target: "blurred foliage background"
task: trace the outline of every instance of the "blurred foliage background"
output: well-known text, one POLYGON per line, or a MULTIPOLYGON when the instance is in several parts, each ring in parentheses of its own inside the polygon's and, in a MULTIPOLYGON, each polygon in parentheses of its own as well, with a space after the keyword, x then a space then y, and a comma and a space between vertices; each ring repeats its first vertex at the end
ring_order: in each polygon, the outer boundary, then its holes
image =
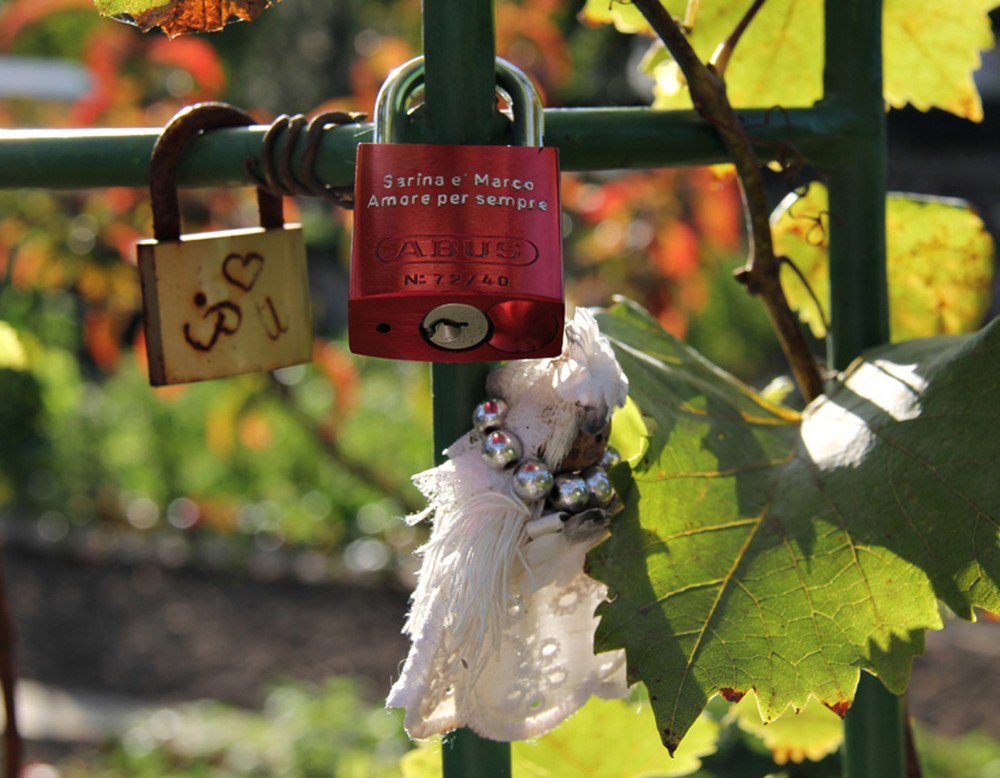
MULTIPOLYGON (((133 532, 172 536, 173 554, 195 556, 202 538, 224 536, 253 549, 322 551, 328 561, 309 567, 314 578, 407 569, 416 534, 392 518, 420 507, 407 476, 432 464, 427 366, 350 356, 343 337, 351 215, 318 201, 287 202, 290 217, 305 223, 318 336, 311 366, 157 391, 147 387, 134 242, 153 231, 146 192, 128 189, 60 193, 38 189, 0 193, 0 319, 7 325, 0 343, 0 427, 0 504, 8 521, 28 522, 44 544, 74 543, 81 528, 99 527, 115 536, 133 532)), ((368 111, 387 72, 419 51, 420 3, 415 0, 297 0, 276 6, 254 23, 230 25, 223 33, 172 40, 98 17, 90 0, 10 0, 0 8, 0 55, 10 62, 56 61, 69 68, 64 90, 11 83, 0 107, 0 124, 9 127, 159 126, 184 104, 218 98, 247 108, 263 123, 278 114, 336 108, 368 111)), ((674 333, 685 335, 708 355, 753 382, 773 365, 767 326, 759 307, 729 278, 744 252, 739 192, 725 168, 564 176, 567 297, 578 305, 604 305, 619 292, 641 301, 674 333)), ((642 46, 606 28, 588 28, 577 21, 577 7, 557 0, 497 3, 497 50, 535 77, 549 106, 648 104, 652 86, 635 73, 642 46)), ((254 221, 251 192, 217 190, 182 193, 188 230, 243 226, 254 221)))
MULTIPOLYGON (((432 464, 429 371, 425 364, 361 358, 348 353, 345 332, 351 215, 319 200, 286 200, 286 216, 303 223, 308 248, 316 334, 313 363, 276 372, 153 390, 146 379, 135 241, 153 234, 147 193, 125 188, 74 192, 0 190, 0 531, 7 542, 99 559, 140 556, 170 567, 226 564, 251 573, 312 583, 361 578, 379 583, 410 582, 421 531, 397 519, 423 506, 408 476, 432 464)), ((279 114, 338 108, 370 112, 378 89, 389 70, 420 52, 420 0, 284 0, 251 24, 234 24, 219 34, 168 39, 99 17, 90 0, 0 0, 0 128, 161 126, 183 105, 212 98, 235 103, 266 124, 279 114)), ((606 305, 616 293, 632 297, 712 360, 759 387, 784 368, 762 309, 730 276, 746 255, 740 200, 730 169, 723 167, 562 175, 567 299, 577 305, 606 305)), ((137 717, 98 759, 72 756, 55 773, 37 764, 30 778, 59 776, 400 775, 396 760, 409 747, 396 716, 371 706, 371 688, 335 679, 325 686, 279 685, 256 714, 210 702, 152 710, 137 717)), ((577 20, 585 0, 496 0, 497 50, 535 78, 548 106, 650 105, 654 84, 638 69, 649 42, 577 20)), ((251 191, 198 190, 181 193, 186 227, 192 231, 249 225, 257 217, 251 191)), ((927 776, 984 776, 1000 769, 1000 750, 992 739, 969 739, 957 750, 921 733, 927 776)), ((717 711, 726 724, 713 764, 720 774, 765 774, 776 769, 765 748, 717 711)), ((789 765, 787 775, 838 775, 836 755, 815 764, 789 765)), ((802 181, 776 173, 769 179, 775 204, 802 181)))

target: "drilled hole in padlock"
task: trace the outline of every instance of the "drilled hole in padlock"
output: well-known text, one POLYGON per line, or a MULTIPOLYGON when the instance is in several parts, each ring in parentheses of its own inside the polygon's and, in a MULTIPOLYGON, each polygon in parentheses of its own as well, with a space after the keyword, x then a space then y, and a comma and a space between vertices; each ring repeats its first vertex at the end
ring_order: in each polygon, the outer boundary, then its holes
POLYGON ((559 333, 562 316, 554 312, 550 306, 541 305, 533 301, 515 300, 497 304, 489 309, 488 315, 494 326, 494 331, 489 344, 500 351, 513 354, 521 354, 540 350, 550 343, 559 333))
POLYGON ((375 325, 375 330, 381 334, 385 334, 391 331, 392 328, 390 324, 383 322, 375 325))

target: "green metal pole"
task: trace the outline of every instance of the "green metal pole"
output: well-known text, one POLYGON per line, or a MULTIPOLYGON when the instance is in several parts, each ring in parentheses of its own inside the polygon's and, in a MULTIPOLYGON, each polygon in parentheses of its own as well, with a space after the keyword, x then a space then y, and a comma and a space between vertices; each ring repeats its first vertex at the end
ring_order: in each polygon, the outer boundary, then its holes
POLYGON ((844 771, 845 778, 903 778, 906 774, 906 756, 904 734, 904 723, 901 699, 887 690, 877 678, 866 673, 862 673, 854 705, 845 718, 844 771))
POLYGON ((882 87, 881 4, 880 0, 826 0, 826 31, 825 104, 847 116, 840 137, 833 141, 842 147, 838 161, 826 169, 828 173, 830 224, 831 330, 829 347, 832 365, 842 369, 863 350, 888 341, 888 312, 885 258, 886 145, 885 108, 882 87))
MULTIPOLYGON (((715 130, 691 111, 657 111, 641 108, 566 108, 545 110, 545 143, 560 148, 560 163, 563 170, 609 170, 722 163, 728 159, 715 130)), ((145 188, 148 183, 149 156, 160 130, 155 128, 83 130, 0 130, 0 188, 80 189, 119 186, 145 188)), ((244 167, 247 159, 258 162, 265 126, 218 130, 192 141, 180 161, 178 180, 183 187, 234 186, 251 184, 244 167)), ((766 121, 763 110, 740 111, 740 115, 760 141, 790 143, 815 164, 828 167, 838 162, 842 147, 834 140, 842 130, 843 113, 821 107, 787 111, 787 122, 766 121)), ((372 141, 371 123, 326 129, 313 167, 319 179, 331 186, 352 186, 357 143, 372 141)), ((481 142, 502 142, 502 126, 470 114, 481 142)), ((303 157, 306 140, 301 135, 291 155, 295 161, 303 157)), ((447 132, 451 128, 434 126, 431 132, 447 132)), ((427 118, 440 124, 436 110, 427 118)), ((770 153, 768 147, 760 146, 762 158, 770 153)))
MULTIPOLYGON (((874 0, 826 0, 825 104, 848 115, 847 133, 836 141, 843 147, 839 162, 829 170, 831 329, 828 345, 830 363, 841 370, 864 349, 886 342, 889 336, 885 252, 886 143, 885 112, 882 88, 881 3, 874 0)), ((862 671, 854 704, 845 719, 844 778, 903 778, 906 773, 903 700, 890 692, 874 677, 862 671)))
MULTIPOLYGON (((495 50, 492 0, 423 0, 423 37, 425 61, 425 124, 430 142, 457 144, 484 144, 490 142, 496 109, 495 50)), ((483 399, 484 383, 489 364, 436 364, 432 369, 435 447, 439 457, 443 449, 470 428, 473 407, 483 399)), ((512 773, 509 744, 482 739, 470 730, 460 729, 446 737, 443 743, 443 773, 446 778, 509 778, 512 773)))

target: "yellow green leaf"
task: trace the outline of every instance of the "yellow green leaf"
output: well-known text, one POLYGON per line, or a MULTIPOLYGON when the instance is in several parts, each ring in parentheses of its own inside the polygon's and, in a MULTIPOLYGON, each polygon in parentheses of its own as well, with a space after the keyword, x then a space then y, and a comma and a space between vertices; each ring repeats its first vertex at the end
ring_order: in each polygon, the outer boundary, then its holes
POLYGON ((612 427, 609 444, 619 452, 623 460, 633 464, 641 459, 648 447, 649 432, 647 426, 647 419, 644 419, 637 405, 628 397, 625 406, 615 412, 612 421, 612 427))
POLYGON ((697 719, 684 742, 671 759, 653 736, 636 737, 636 733, 650 733, 655 731, 655 721, 650 704, 594 699, 557 729, 538 740, 518 742, 512 745, 512 759, 515 775, 531 778, 663 778, 688 775, 701 767, 701 758, 715 752, 719 728, 714 720, 704 714, 697 719))
POLYGON ((988 11, 998 5, 997 0, 962 0, 958 2, 942 2, 938 0, 885 0, 883 9, 884 93, 889 106, 899 108, 908 103, 923 111, 938 108, 974 121, 981 121, 983 117, 981 101, 973 79, 973 72, 981 66, 980 52, 992 48, 994 43, 988 11))
MULTIPOLYGON (((981 65, 980 53, 994 45, 988 11, 999 4, 996 0, 964 0, 950 3, 937 0, 885 0, 883 13, 884 93, 888 106, 901 107, 909 103, 921 110, 938 108, 975 121, 982 120, 982 106, 972 75, 981 65)), ((726 70, 727 92, 736 107, 809 106, 822 97, 823 41, 823 4, 814 0, 769 0, 749 25, 726 70)), ((729 36, 750 4, 744 0, 717 0, 701 5, 690 31, 689 40, 703 62, 708 62, 716 48, 729 36)), ((657 42, 643 65, 656 81, 654 107, 689 108, 691 104, 683 77, 671 56, 657 42)), ((632 4, 615 0, 588 0, 580 18, 591 24, 613 24, 620 32, 652 34, 647 23, 632 4)), ((683 15, 686 4, 672 0, 663 3, 677 19, 683 15)))
MULTIPOLYGON (((655 729, 653 713, 648 703, 593 699, 586 706, 555 730, 536 740, 513 742, 511 753, 513 774, 522 778, 670 778, 692 774, 701 766, 701 758, 715 752, 719 733, 718 723, 704 714, 695 722, 683 744, 670 759, 656 739, 644 735, 655 729)), ((441 769, 441 747, 439 739, 422 743, 403 758, 401 765, 404 778, 439 778, 441 769)))
POLYGON ((579 15, 580 20, 586 24, 594 26, 604 24, 612 24, 620 32, 628 34, 637 33, 652 34, 652 30, 639 10, 630 3, 620 2, 616 0, 587 0, 579 15))
MULTIPOLYGON (((822 96, 823 38, 823 5, 813 0, 769 0, 750 24, 735 50, 726 70, 727 95, 737 107, 810 106, 822 96)), ((701 4, 688 39, 702 61, 707 62, 717 48, 730 34, 748 7, 746 0, 718 0, 701 4)), ((644 66, 656 81, 654 108, 691 108, 691 102, 679 68, 663 47, 656 43, 644 66)), ((678 17, 683 11, 683 6, 678 10, 666 4, 678 17)))
POLYGON ((442 754, 440 737, 435 739, 419 742, 416 747, 405 754, 400 761, 400 766, 403 778, 438 778, 441 774, 442 754))
POLYGON ((843 739, 843 722, 836 714, 819 704, 812 697, 800 711, 789 710, 769 723, 763 723, 754 695, 746 695, 734 708, 737 724, 743 731, 758 736, 772 754, 776 763, 782 765, 791 762, 800 763, 807 759, 817 761, 837 750, 843 739))
POLYGON ((0 321, 0 368, 19 370, 25 370, 28 366, 28 359, 27 354, 16 330, 8 322, 0 321))
MULTIPOLYGON (((977 212, 964 201, 891 193, 886 201, 887 265, 891 337, 892 341, 971 331, 980 325, 989 305, 994 264, 994 243, 977 212)), ((776 252, 791 259, 823 307, 821 312, 801 280, 789 266, 782 269, 782 284, 791 305, 818 338, 824 336, 829 307, 827 192, 823 185, 814 182, 804 196, 791 195, 776 211, 772 219, 776 252)))
POLYGON ((100 14, 107 16, 117 16, 125 14, 129 15, 146 12, 167 4, 171 0, 94 0, 96 8, 100 14))

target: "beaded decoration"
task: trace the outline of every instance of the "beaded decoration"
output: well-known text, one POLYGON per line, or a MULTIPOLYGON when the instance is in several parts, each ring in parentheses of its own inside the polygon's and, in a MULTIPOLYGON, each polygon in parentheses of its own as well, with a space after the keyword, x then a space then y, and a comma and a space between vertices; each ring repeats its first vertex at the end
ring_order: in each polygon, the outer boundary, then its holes
POLYGON ((558 725, 594 695, 612 699, 627 694, 624 651, 594 654, 595 607, 607 598, 607 588, 583 573, 585 554, 604 537, 617 501, 607 472, 620 458, 607 444, 611 414, 626 401, 627 381, 592 315, 580 308, 566 326, 562 355, 553 359, 515 361, 494 369, 487 381, 488 399, 475 408, 472 430, 448 447, 446 463, 414 476, 415 483, 428 500, 428 508, 408 521, 433 520, 430 540, 420 550, 422 564, 404 632, 411 636, 411 649, 399 677, 388 695, 387 706, 406 708, 405 727, 413 738, 426 738, 464 725, 493 740, 514 740, 535 737, 558 725))

